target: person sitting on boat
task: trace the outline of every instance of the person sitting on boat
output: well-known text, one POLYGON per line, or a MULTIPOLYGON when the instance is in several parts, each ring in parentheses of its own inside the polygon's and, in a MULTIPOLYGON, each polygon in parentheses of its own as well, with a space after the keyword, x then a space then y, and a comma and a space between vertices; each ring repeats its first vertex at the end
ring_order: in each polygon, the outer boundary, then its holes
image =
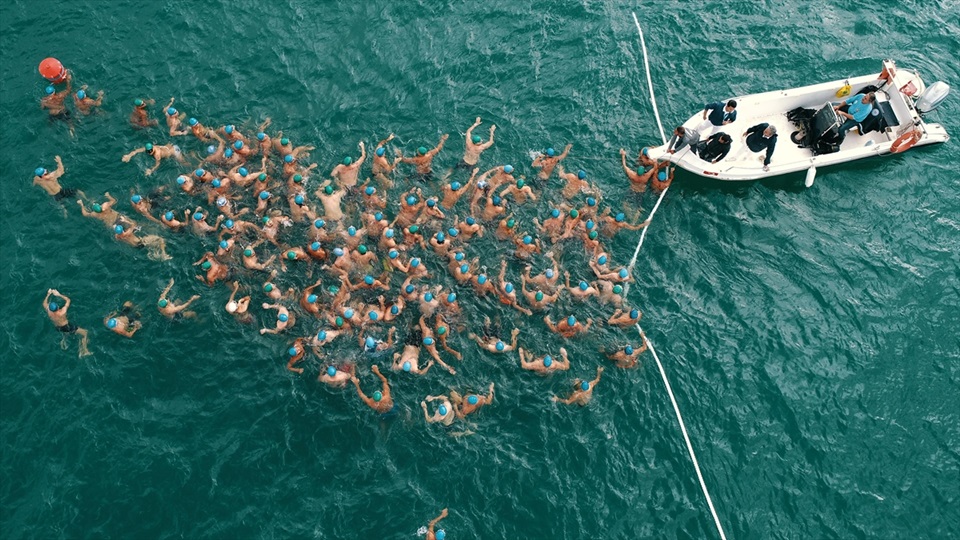
POLYGON ((731 123, 735 121, 737 116, 736 108, 737 102, 731 99, 725 103, 721 101, 708 103, 704 106, 703 115, 704 124, 702 128, 709 128, 714 129, 731 123))
POLYGON ((849 98, 834 106, 834 109, 838 115, 846 119, 840 127, 839 132, 841 144, 847 131, 856 127, 868 117, 876 100, 875 94, 871 92, 866 94, 858 94, 849 98))
POLYGON ((726 157, 730 150, 732 139, 729 135, 723 132, 717 132, 709 137, 706 141, 701 141, 694 147, 694 151, 705 161, 715 164, 726 157))
POLYGON ((775 127, 766 123, 762 123, 754 126, 745 131, 742 135, 745 140, 744 144, 738 152, 736 159, 748 151, 754 153, 766 151, 765 157, 763 157, 763 170, 768 171, 770 162, 774 151, 777 140, 777 133, 775 127))
POLYGON ((667 146, 667 153, 673 154, 681 150, 688 145, 692 148, 697 145, 700 139, 700 134, 696 129, 679 126, 675 129, 674 133, 667 146))

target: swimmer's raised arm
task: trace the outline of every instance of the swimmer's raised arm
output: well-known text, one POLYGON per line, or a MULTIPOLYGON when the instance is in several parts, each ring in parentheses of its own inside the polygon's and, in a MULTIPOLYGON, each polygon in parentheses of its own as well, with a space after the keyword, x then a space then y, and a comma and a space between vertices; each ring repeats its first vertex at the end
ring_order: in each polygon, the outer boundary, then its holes
POLYGON ((140 153, 145 152, 145 149, 146 148, 142 147, 137 149, 130 152, 122 157, 122 161, 125 162, 129 162, 132 157, 140 153))

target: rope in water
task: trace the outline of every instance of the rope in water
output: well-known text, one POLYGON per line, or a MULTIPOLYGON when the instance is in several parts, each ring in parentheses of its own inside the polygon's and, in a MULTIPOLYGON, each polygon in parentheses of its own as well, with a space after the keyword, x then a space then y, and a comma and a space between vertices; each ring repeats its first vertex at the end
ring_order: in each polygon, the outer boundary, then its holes
MULTIPOLYGON (((701 488, 721 539, 726 540, 725 534, 702 475, 699 465, 674 394, 662 364, 651 342, 646 337, 638 323, 636 327, 642 339, 654 358, 676 415, 701 488)), ((641 27, 635 13, 633 13, 633 18, 638 31, 643 55, 647 79, 652 105, 663 143, 666 144, 667 140, 660 119, 655 99, 647 52, 641 27)), ((631 275, 649 227, 649 223, 642 231, 634 253, 628 268, 631 275)), ((669 187, 669 185, 660 195, 648 218, 648 223, 651 222, 669 187)), ((624 297, 629 292, 629 281, 625 285, 624 297)))

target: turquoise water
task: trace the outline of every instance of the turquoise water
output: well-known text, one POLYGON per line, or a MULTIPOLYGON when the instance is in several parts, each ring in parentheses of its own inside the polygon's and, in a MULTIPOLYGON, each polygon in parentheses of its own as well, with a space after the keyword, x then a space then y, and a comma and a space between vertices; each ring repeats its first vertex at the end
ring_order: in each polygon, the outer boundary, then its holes
MULTIPOLYGON (((133 98, 177 99, 177 107, 215 126, 233 122, 249 132, 266 116, 296 142, 318 146, 311 156, 326 172, 362 139, 371 144, 393 131, 407 153, 449 131, 452 139, 436 163, 446 169, 460 157, 463 131, 477 115, 497 125, 497 144, 483 156, 482 165, 510 162, 529 175, 529 150, 575 143, 568 165, 588 169, 612 205, 651 208, 654 198, 629 195, 616 153, 657 141, 630 10, 635 8, 647 33, 662 118, 679 123, 706 100, 875 72, 888 56, 934 80, 960 85, 960 11, 953 2, 875 5, 846 1, 758 6, 715 2, 682 4, 393 2, 318 7, 308 2, 228 3, 7 2, 0 5, 1 161, 6 196, 0 198, 0 261, 2 320, 0 533, 5 537, 408 538, 446 506, 448 538, 717 537, 660 378, 649 354, 638 371, 607 370, 588 408, 557 407, 547 399, 602 363, 596 347, 637 337, 607 330, 570 344, 572 372, 543 380, 456 339, 466 358, 455 378, 438 371, 416 380, 388 374, 404 415, 384 427, 354 396, 318 387, 316 359, 301 378, 284 370, 286 340, 262 336, 224 316, 227 289, 200 286, 190 265, 205 249, 190 235, 170 239, 171 262, 157 263, 113 241, 100 224, 55 204, 30 182, 32 170, 61 154, 68 171, 63 181, 96 197, 172 182, 179 170, 169 163, 148 179, 139 163, 121 164, 120 156, 145 142, 168 140, 161 130, 135 132, 126 124, 133 98), (35 66, 47 55, 61 59, 81 82, 107 93, 103 113, 77 122, 75 138, 36 108, 43 85, 35 66), (482 388, 496 381, 497 401, 475 418, 477 435, 455 440, 419 419, 418 400, 453 386, 482 388), (201 293, 199 322, 173 325, 146 308, 146 329, 125 341, 104 330, 100 319, 127 298, 149 307, 172 276, 177 299, 201 293), (39 303, 50 286, 72 297, 71 321, 91 329, 91 358, 63 350, 39 303)), ((724 186, 680 172, 649 231, 629 299, 644 308, 644 326, 666 366, 729 538, 943 538, 960 536, 960 393, 960 297, 960 183, 955 168, 960 151, 951 143, 822 170, 814 188, 802 189, 802 175, 724 186)), ((558 347, 540 323, 504 313, 505 325, 521 327, 524 346, 558 347)), ((955 94, 934 117, 956 138, 960 108, 955 94)), ((627 232, 610 245, 615 260, 628 261, 637 237, 627 232)), ((471 320, 497 306, 467 300, 471 320)), ((476 245, 486 260, 501 256, 493 241, 476 245)), ((570 248, 562 259, 575 273, 583 260, 570 248)))

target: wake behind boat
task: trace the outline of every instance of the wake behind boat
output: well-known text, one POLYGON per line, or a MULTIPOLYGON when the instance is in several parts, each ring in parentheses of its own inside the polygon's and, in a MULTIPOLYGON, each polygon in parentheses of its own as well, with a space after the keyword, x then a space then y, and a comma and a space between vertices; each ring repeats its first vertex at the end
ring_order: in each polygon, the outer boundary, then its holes
POLYGON ((880 75, 868 75, 797 88, 736 97, 738 116, 734 122, 716 127, 703 119, 703 110, 693 115, 683 124, 685 128, 699 130, 701 145, 713 133, 725 132, 733 139, 729 153, 715 163, 702 159, 689 145, 674 153, 667 153, 668 145, 646 149, 650 158, 669 161, 686 170, 705 177, 731 181, 752 180, 807 170, 807 184, 811 186, 817 167, 852 161, 872 156, 901 152, 915 146, 946 142, 950 138, 942 124, 924 122, 924 115, 935 109, 947 96, 950 86, 940 81, 927 88, 917 72, 898 69, 893 61, 885 60, 880 75), (768 167, 764 170, 764 152, 756 153, 743 148, 746 144, 742 134, 750 128, 764 122, 776 129, 778 139, 768 167), (874 92, 875 100, 867 117, 843 135, 839 131, 846 118, 835 111, 834 106, 851 97, 874 92))

